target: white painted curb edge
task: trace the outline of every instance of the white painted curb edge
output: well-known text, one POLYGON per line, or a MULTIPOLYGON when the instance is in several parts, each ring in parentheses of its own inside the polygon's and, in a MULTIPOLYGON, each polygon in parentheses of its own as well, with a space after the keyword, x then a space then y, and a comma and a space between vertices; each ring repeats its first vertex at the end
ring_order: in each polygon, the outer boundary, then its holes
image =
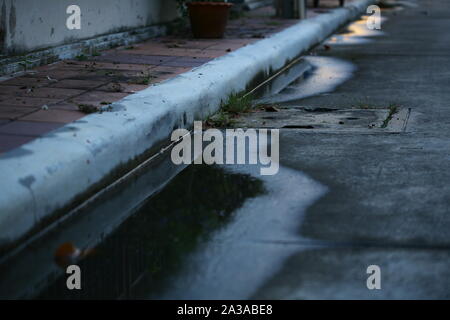
POLYGON ((106 177, 116 168, 127 163, 169 137, 175 127, 190 127, 195 119, 201 119, 218 110, 221 100, 225 101, 230 93, 245 90, 247 85, 260 74, 280 69, 287 63, 326 38, 339 27, 363 13, 370 4, 376 3, 376 0, 359 0, 344 7, 301 22, 279 33, 233 52, 177 77, 127 97, 113 105, 115 111, 90 115, 29 143, 0 157, 0 247, 17 241, 33 229, 42 219, 51 217, 54 212, 70 204, 75 198, 106 177))

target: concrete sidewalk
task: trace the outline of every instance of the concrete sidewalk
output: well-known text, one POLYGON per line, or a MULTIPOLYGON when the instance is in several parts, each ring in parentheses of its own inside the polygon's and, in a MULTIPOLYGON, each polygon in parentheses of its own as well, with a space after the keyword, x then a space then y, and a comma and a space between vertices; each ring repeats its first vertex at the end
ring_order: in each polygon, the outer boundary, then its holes
POLYGON ((174 127, 190 128, 195 119, 201 119, 217 111, 221 103, 232 93, 248 90, 258 80, 268 76, 319 43, 338 28, 363 13, 372 0, 356 0, 337 10, 319 10, 317 16, 301 22, 277 20, 270 17, 271 11, 257 11, 255 16, 232 22, 226 40, 215 41, 162 38, 131 47, 114 49, 92 57, 80 56, 78 60, 61 62, 3 82, 0 86, 3 94, 0 104, 0 112, 4 120, 0 128, 2 150, 12 150, 0 157, 1 182, 5 190, 0 196, 0 247, 10 247, 16 245, 18 241, 38 231, 80 204, 93 194, 136 166, 143 158, 156 154, 167 141, 174 127), (81 107, 105 107, 107 112, 85 115, 77 110, 81 107))
MULTIPOLYGON (((450 143, 449 79, 450 69, 450 4, 445 0, 418 0, 405 2, 406 6, 382 12, 387 19, 382 28, 383 34, 360 42, 341 37, 327 50, 319 49, 316 53, 324 59, 343 61, 354 64, 357 69, 351 78, 329 93, 280 104, 289 108, 298 107, 366 110, 372 108, 385 108, 393 103, 404 109, 411 108, 411 115, 404 133, 375 133, 368 130, 366 134, 344 131, 333 133, 320 132, 308 133, 303 130, 285 129, 280 132, 281 164, 305 174, 328 189, 328 193, 310 207, 295 228, 298 237, 293 239, 271 238, 272 243, 284 243, 277 246, 277 251, 288 250, 296 251, 284 262, 282 267, 256 291, 252 298, 264 299, 450 299, 450 275, 450 195, 449 191, 450 173, 449 157, 450 143), (381 267, 381 290, 368 290, 366 283, 369 276, 366 271, 371 264, 381 267)), ((347 119, 343 127, 352 121, 347 119)))

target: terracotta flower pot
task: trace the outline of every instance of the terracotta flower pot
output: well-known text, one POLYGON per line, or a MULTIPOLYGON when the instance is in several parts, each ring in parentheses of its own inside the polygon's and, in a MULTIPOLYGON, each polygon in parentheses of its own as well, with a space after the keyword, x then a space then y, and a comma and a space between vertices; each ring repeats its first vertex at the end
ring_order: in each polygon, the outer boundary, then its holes
POLYGON ((190 18, 192 31, 195 38, 223 38, 229 15, 229 11, 233 4, 224 2, 191 2, 187 4, 190 18))

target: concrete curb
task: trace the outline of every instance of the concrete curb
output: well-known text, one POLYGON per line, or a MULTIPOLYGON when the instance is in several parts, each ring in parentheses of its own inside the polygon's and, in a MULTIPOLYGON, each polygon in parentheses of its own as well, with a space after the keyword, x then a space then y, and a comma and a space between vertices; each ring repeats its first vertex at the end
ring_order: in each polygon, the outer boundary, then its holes
POLYGON ((93 114, 66 126, 0 157, 0 248, 14 244, 37 229, 49 224, 57 212, 73 203, 76 198, 86 194, 92 187, 108 178, 118 168, 128 165, 139 156, 158 146, 170 136, 175 127, 191 128, 194 120, 201 119, 215 112, 231 93, 246 90, 256 79, 264 77, 281 68, 298 56, 322 41, 338 28, 365 12, 366 8, 377 0, 359 0, 344 7, 299 23, 271 37, 247 46, 177 77, 127 97, 113 105, 113 111, 100 114, 93 114))

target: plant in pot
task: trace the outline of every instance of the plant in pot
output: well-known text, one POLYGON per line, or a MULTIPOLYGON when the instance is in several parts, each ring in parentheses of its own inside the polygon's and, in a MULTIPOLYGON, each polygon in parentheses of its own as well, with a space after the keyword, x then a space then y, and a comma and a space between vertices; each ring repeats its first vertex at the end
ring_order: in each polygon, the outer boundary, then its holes
POLYGON ((189 15, 192 31, 195 38, 223 38, 227 23, 230 9, 234 5, 224 0, 195 1, 187 0, 177 0, 178 6, 181 12, 184 16, 189 15))

